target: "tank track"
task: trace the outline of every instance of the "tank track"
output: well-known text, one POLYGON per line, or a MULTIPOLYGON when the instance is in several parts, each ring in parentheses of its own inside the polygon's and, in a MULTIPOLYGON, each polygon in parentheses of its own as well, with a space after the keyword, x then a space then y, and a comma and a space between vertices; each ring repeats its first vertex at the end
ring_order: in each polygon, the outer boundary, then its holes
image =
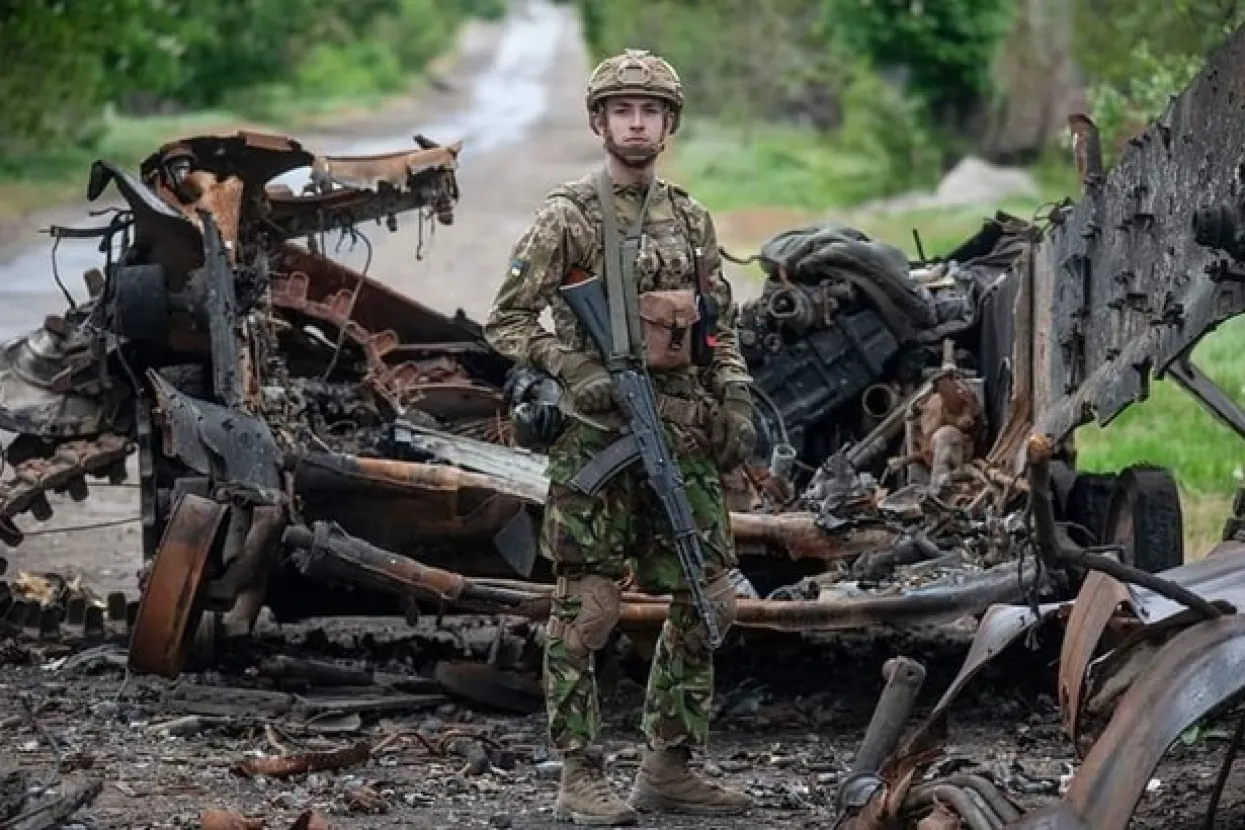
MULTIPOLYGON (((126 460, 136 445, 127 435, 105 433, 90 439, 77 439, 56 445, 49 454, 25 459, 11 466, 10 474, 0 481, 0 541, 13 548, 24 540, 24 534, 13 521, 15 517, 28 513, 39 521, 47 521, 54 513, 47 494, 67 492, 74 501, 82 501, 90 495, 87 477, 106 478, 115 485, 126 478, 126 460)), ((54 589, 43 599, 33 598, 16 583, 5 578, 8 562, 0 555, 0 636, 32 636, 44 641, 99 640, 127 633, 139 603, 118 591, 101 600, 80 589, 70 580, 60 574, 40 574, 54 589)))
POLYGON ((7 560, 0 556, 0 638, 18 638, 55 643, 88 643, 129 637, 137 614, 139 602, 122 592, 111 592, 103 600, 77 586, 74 581, 55 573, 42 573, 38 576, 53 587, 48 596, 41 598, 34 597, 17 582, 6 580, 7 560))

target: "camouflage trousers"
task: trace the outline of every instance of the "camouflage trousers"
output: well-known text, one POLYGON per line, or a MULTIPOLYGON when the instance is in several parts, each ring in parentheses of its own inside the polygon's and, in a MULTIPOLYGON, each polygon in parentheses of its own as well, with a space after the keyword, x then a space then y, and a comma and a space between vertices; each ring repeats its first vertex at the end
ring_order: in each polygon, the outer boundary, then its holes
MULTIPOLYGON (((597 610, 568 588, 573 579, 595 580, 608 592, 614 583, 627 577, 646 593, 672 595, 670 610, 657 643, 648 679, 641 727, 650 747, 702 746, 707 738, 714 679, 713 654, 686 585, 676 551, 670 542, 669 522, 637 463, 620 474, 594 497, 583 496, 565 485, 593 456, 618 436, 573 421, 548 451, 550 487, 541 534, 541 550, 561 575, 554 593, 544 655, 543 678, 551 742, 560 751, 576 750, 595 744, 601 723, 592 648, 601 648, 604 638, 588 647, 573 633, 575 624, 597 610)), ((667 427, 669 447, 677 455, 705 553, 707 577, 712 580, 736 565, 720 475, 702 442, 678 427, 667 427)))

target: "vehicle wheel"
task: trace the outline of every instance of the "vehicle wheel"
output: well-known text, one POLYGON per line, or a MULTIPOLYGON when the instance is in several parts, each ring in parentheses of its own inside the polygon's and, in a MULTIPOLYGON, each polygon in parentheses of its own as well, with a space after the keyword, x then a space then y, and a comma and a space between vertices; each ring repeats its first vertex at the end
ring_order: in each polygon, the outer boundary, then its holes
POLYGON ((1102 536, 1104 544, 1119 544, 1123 547, 1122 558, 1124 562, 1147 572, 1157 573, 1183 564, 1183 528, 1180 498, 1175 480, 1168 469, 1144 465, 1136 465, 1126 469, 1119 475, 1107 514, 1102 536))
POLYGON ((1096 473, 1080 472, 1075 474, 1072 484, 1067 494, 1065 508, 1065 520, 1091 533, 1091 540, 1087 544, 1097 545, 1103 543, 1110 506, 1118 485, 1119 475, 1112 473, 1096 473))

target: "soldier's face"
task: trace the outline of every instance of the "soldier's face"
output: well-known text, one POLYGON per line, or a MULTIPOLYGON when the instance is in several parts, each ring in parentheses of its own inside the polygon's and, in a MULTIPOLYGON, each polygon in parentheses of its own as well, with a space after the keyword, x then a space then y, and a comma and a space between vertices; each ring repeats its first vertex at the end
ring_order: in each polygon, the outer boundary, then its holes
POLYGON ((668 121, 666 106, 661 100, 644 97, 617 97, 606 101, 604 109, 604 125, 608 140, 622 149, 652 150, 660 147, 664 139, 668 121))

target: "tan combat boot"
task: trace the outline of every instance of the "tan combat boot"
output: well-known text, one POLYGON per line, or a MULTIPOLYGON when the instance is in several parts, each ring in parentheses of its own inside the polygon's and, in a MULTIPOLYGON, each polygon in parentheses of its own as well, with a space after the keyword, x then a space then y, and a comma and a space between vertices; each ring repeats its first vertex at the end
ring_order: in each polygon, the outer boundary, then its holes
POLYGON ((605 775, 602 760, 589 753, 580 751, 567 753, 563 762, 561 782, 554 809, 555 819, 559 821, 569 821, 579 825, 608 826, 632 825, 638 820, 638 814, 614 793, 605 775))
POLYGON ((689 769, 690 750, 684 747, 647 751, 637 774, 628 803, 637 810, 644 812, 661 812, 700 815, 732 815, 742 813, 752 806, 752 799, 745 794, 699 777, 689 769))

